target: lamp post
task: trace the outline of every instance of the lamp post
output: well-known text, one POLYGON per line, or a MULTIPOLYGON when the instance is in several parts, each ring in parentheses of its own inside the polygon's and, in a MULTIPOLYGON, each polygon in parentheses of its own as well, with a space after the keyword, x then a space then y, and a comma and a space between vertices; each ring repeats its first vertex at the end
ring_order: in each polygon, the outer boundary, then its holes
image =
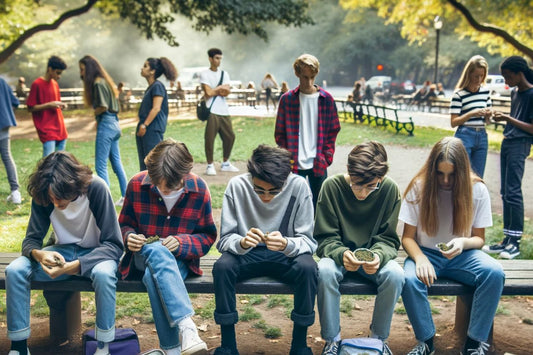
POLYGON ((438 75, 438 66, 439 48, 439 44, 440 30, 442 29, 443 23, 439 16, 436 16, 434 20, 434 27, 436 31, 436 41, 435 60, 434 77, 434 81, 432 81, 436 84, 437 83, 438 75))

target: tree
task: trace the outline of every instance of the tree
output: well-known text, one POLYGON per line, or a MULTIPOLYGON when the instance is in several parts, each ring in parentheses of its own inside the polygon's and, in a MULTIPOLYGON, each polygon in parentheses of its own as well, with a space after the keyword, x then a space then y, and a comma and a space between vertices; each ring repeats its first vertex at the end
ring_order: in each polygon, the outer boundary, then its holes
POLYGON ((93 8, 97 8, 107 16, 117 16, 135 25, 147 39, 158 37, 164 39, 170 46, 179 46, 176 38, 168 28, 169 24, 175 21, 176 15, 182 15, 193 21, 193 25, 196 30, 209 33, 216 27, 220 27, 227 33, 254 34, 267 41, 268 35, 264 28, 265 23, 273 22, 286 26, 300 26, 313 23, 307 12, 308 3, 303 0, 264 0, 260 2, 251 0, 235 1, 195 0, 72 0, 76 7, 65 9, 62 1, 18 0, 2 0, 0 4, 0 49, 0 63, 5 62, 28 39, 38 32, 55 30, 69 19, 85 14, 93 8), (57 18, 50 24, 44 19, 57 18), (57 12, 62 13, 55 18, 57 12))
POLYGON ((502 55, 512 55, 521 53, 533 59, 533 26, 531 22, 533 11, 529 0, 506 0, 494 1, 464 0, 460 2, 455 0, 340 0, 340 4, 344 7, 353 9, 361 7, 376 8, 379 16, 387 19, 385 23, 402 23, 401 34, 411 42, 423 42, 432 30, 434 17, 440 16, 446 20, 446 26, 454 26, 456 32, 462 36, 468 36, 482 47, 486 47, 490 53, 498 53, 502 55))

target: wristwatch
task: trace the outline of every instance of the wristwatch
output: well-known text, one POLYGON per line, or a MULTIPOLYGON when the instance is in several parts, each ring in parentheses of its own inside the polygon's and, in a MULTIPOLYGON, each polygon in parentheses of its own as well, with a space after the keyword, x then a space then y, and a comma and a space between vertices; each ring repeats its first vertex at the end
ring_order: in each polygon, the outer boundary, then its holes
POLYGON ((141 128, 146 129, 147 127, 144 123, 140 125, 141 128))

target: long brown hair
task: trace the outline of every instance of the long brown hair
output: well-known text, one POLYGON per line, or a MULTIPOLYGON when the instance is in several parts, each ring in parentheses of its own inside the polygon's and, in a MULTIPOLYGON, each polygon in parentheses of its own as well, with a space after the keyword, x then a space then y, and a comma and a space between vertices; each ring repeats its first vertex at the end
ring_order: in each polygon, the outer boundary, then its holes
POLYGON ((114 96, 118 98, 118 92, 115 84, 113 80, 96 58, 90 55, 86 55, 78 61, 80 64, 84 64, 85 68, 85 74, 82 79, 84 83, 84 101, 87 106, 92 106, 94 98, 93 97, 93 86, 96 79, 100 77, 104 79, 107 83, 112 91, 114 96))
POLYGON ((460 139, 453 137, 444 137, 434 145, 427 160, 421 169, 410 182, 404 194, 406 202, 419 205, 420 216, 419 220, 421 228, 428 236, 435 236, 439 227, 438 214, 438 178, 437 174, 438 164, 442 162, 448 162, 454 165, 454 182, 452 187, 453 213, 453 234, 457 236, 470 236, 473 217, 473 184, 481 179, 472 172, 467 152, 460 139), (407 200, 406 195, 413 188, 416 196, 415 200, 407 200))

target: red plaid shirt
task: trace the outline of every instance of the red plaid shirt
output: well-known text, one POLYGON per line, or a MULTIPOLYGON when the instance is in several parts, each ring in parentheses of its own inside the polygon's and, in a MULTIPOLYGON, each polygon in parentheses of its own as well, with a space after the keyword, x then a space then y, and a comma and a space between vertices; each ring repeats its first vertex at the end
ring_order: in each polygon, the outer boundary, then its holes
MULTIPOLYGON (((323 176, 329 166, 332 162, 335 149, 335 143, 337 135, 340 130, 340 125, 334 100, 332 96, 322 88, 318 87, 319 91, 318 108, 318 126, 317 151, 313 166, 313 171, 315 176, 323 176)), ((275 130, 275 139, 278 146, 285 148, 291 152, 294 161, 293 170, 296 174, 298 171, 298 163, 299 124, 300 116, 299 86, 285 93, 280 99, 277 115, 275 130)))
MULTIPOLYGON (((134 176, 128 184, 123 207, 119 216, 119 221, 125 246, 127 237, 131 233, 142 234, 147 237, 157 235, 163 238, 170 237, 176 238, 180 243, 178 248, 174 253, 175 257, 186 262, 192 272, 198 275, 202 275, 202 271, 199 266, 199 258, 207 253, 215 241, 217 234, 216 227, 212 216, 211 199, 209 190, 205 181, 195 174, 191 173, 184 177, 184 192, 169 213, 166 206, 155 185, 153 185, 146 171, 142 171, 134 176)), ((126 253, 119 266, 119 270, 123 279, 127 277, 133 260, 132 253, 126 248, 126 253)))

